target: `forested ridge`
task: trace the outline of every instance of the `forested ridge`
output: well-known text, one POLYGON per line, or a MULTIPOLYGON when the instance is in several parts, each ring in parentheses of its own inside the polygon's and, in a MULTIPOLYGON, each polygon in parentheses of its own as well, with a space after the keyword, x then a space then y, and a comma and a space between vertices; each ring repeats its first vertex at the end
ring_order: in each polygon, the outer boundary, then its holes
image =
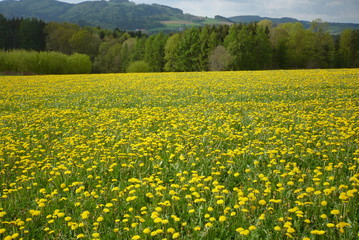
MULTIPOLYGON (((224 17, 218 15, 213 18, 198 16, 186 13, 179 9, 157 4, 136 4, 128 0, 114 0, 86 1, 75 4, 63 2, 55 0, 4 0, 0 2, 0 13, 9 18, 35 18, 44 20, 46 22, 66 22, 79 24, 81 26, 90 26, 113 29, 117 28, 132 31, 138 29, 149 34, 163 32, 177 32, 184 28, 189 28, 195 26, 201 26, 219 24, 246 23, 257 22, 267 19, 271 20, 274 25, 290 22, 294 23, 299 22, 303 24, 305 28, 309 28, 310 22, 287 17, 281 18, 272 18, 248 15, 244 16, 224 17)), ((345 28, 359 29, 359 24, 347 23, 329 23, 329 27, 328 31, 332 34, 340 34, 345 28)))
MULTIPOLYGON (((0 15, 0 48, 5 51, 0 52, 0 72, 25 72, 18 66, 13 70, 16 59, 11 62, 9 58, 9 51, 19 49, 30 51, 60 53, 68 56, 76 54, 77 59, 81 57, 86 63, 91 62, 92 68, 81 68, 95 73, 152 71, 153 72, 172 71, 176 72, 193 71, 238 70, 281 69, 359 67, 359 30, 345 30, 339 35, 330 35, 328 31, 328 24, 319 19, 312 21, 311 26, 307 29, 300 23, 285 23, 274 26, 270 20, 264 20, 258 23, 223 25, 209 25, 202 27, 190 28, 178 33, 169 34, 161 33, 150 35, 143 34, 139 31, 128 32, 117 29, 111 30, 98 27, 81 27, 77 24, 52 22, 48 23, 34 18, 23 19, 19 18, 8 19, 0 15)), ((32 58, 33 64, 26 64, 26 72, 41 73, 47 73, 51 70, 40 71, 41 67, 30 68, 41 62, 38 55, 32 58)), ((69 73, 60 71, 56 73, 69 73)))
POLYGON ((41 19, 47 22, 67 22, 79 24, 81 26, 98 26, 105 28, 113 29, 118 28, 126 30, 133 30, 140 29, 149 32, 165 30, 170 30, 173 28, 168 28, 161 22, 174 20, 189 21, 199 23, 207 19, 194 16, 189 14, 185 14, 179 9, 157 4, 136 4, 127 0, 93 1, 87 1, 75 4, 67 3, 54 0, 6 0, 0 2, 0 13, 9 18, 16 18, 20 17, 27 18, 36 18, 41 19))

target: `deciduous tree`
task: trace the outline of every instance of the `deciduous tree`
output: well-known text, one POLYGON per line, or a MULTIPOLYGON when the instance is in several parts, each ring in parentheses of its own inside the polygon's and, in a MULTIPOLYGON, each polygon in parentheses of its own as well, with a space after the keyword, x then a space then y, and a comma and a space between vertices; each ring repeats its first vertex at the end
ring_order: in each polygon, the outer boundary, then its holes
POLYGON ((220 45, 213 50, 212 51, 209 57, 209 70, 214 71, 221 71, 226 70, 228 66, 231 61, 231 56, 228 52, 224 46, 220 45))

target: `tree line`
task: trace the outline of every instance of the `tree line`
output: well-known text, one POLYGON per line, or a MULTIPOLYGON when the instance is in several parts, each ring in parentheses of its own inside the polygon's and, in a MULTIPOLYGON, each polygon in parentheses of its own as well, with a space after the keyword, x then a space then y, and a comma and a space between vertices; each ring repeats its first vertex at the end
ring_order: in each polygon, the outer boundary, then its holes
POLYGON ((92 63, 90 59, 87 55, 83 54, 75 53, 71 55, 67 55, 62 53, 56 52, 50 52, 46 51, 40 52, 35 51, 17 50, 6 52, 0 52, 0 73, 11 74, 57 74, 80 74, 91 73, 92 69, 92 63))
POLYGON ((270 20, 264 20, 258 23, 225 25, 210 25, 203 27, 186 29, 181 32, 169 34, 160 33, 149 36, 140 32, 126 32, 118 29, 112 30, 95 27, 81 27, 75 24, 67 23, 45 22, 35 19, 7 19, 0 15, 0 49, 6 51, 17 49, 57 52, 68 55, 79 54, 86 55, 91 61, 92 67, 91 71, 95 73, 123 72, 202 71, 233 70, 287 69, 302 68, 340 68, 359 67, 359 30, 345 30, 338 36, 331 36, 328 31, 328 24, 318 19, 312 21, 311 26, 308 30, 300 23, 285 23, 274 26, 270 20))

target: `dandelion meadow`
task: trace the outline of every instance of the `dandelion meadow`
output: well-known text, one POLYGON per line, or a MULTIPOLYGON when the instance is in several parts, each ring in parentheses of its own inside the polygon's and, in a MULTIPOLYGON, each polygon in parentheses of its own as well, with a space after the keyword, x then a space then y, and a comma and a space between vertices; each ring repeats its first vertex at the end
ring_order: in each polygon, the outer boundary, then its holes
POLYGON ((28 76, 0 76, 0 239, 282 239, 359 239, 359 148, 359 69, 313 70, 187 73, 28 76))

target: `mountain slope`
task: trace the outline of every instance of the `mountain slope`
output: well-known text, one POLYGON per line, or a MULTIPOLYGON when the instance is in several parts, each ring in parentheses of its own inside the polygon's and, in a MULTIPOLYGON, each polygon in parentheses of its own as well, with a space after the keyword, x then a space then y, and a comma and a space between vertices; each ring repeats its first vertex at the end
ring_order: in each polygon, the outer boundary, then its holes
POLYGON ((0 2, 0 13, 8 18, 21 17, 27 18, 34 17, 47 21, 73 22, 82 25, 100 26, 106 28, 119 28, 125 30, 146 29, 164 26, 159 21, 171 20, 174 18, 185 19, 186 15, 181 10, 156 4, 149 5, 145 4, 137 4, 126 1, 121 1, 117 0, 107 1, 89 1, 76 4, 72 4, 51 0, 22 0, 18 1, 8 0, 0 2))
MULTIPOLYGON (((14 18, 19 17, 30 18, 34 17, 49 22, 51 21, 76 23, 82 26, 86 25, 95 26, 112 29, 118 28, 122 30, 134 30, 139 29, 144 30, 148 33, 162 31, 176 31, 193 26, 198 26, 218 24, 231 24, 234 22, 257 22, 266 19, 271 20, 275 25, 280 23, 289 22, 301 22, 306 28, 310 26, 310 22, 306 21, 302 21, 292 18, 269 18, 257 16, 239 16, 227 18, 220 16, 213 18, 201 17, 188 14, 184 14, 182 10, 158 4, 136 4, 127 0, 93 1, 89 1, 76 4, 72 4, 53 0, 6 0, 0 2, 0 13, 8 18, 14 18)), ((345 28, 359 29, 359 24, 330 23, 330 31, 334 34, 339 34, 345 28)))
POLYGON ((50 0, 23 0, 19 1, 4 1, 0 2, 0 13, 4 15, 5 17, 10 18, 20 17, 29 18, 33 18, 31 17, 42 19, 48 21, 61 21, 62 19, 58 17, 63 14, 71 8, 72 4, 50 0))

